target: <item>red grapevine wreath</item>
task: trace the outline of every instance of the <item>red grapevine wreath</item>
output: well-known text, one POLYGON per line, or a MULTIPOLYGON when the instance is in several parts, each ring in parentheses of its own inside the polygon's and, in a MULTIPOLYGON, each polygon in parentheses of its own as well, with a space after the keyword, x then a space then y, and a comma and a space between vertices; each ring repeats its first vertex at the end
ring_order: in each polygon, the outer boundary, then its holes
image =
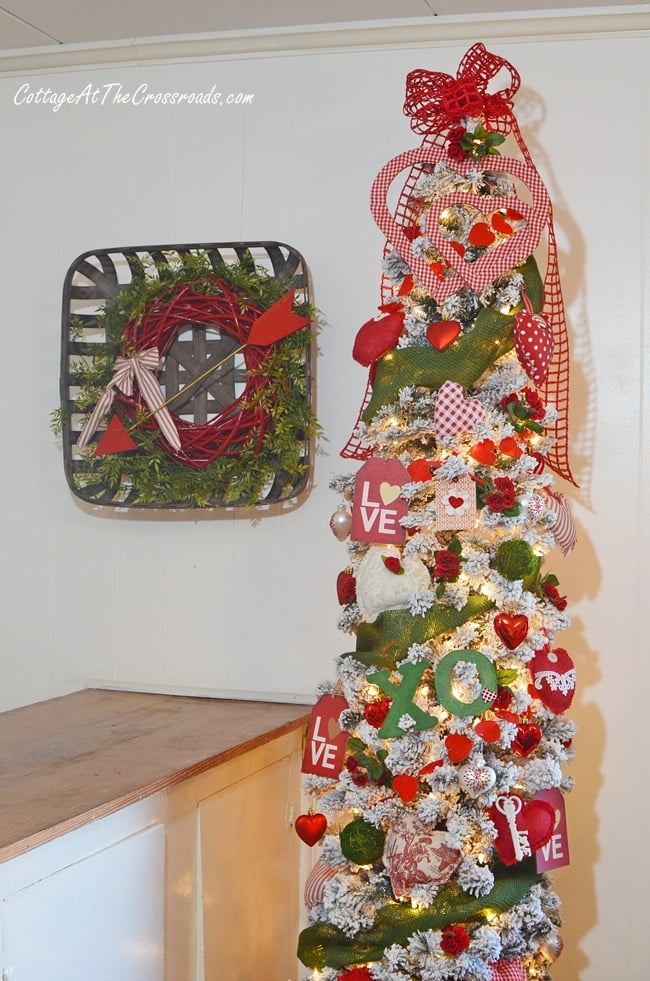
POLYGON ((167 506, 183 501, 188 506, 204 506, 219 498, 255 503, 264 484, 281 472, 295 478, 299 464, 297 445, 313 434, 314 422, 309 408, 303 371, 310 319, 304 306, 293 308, 293 290, 244 263, 211 269, 197 256, 186 256, 181 267, 156 280, 137 278, 101 315, 109 349, 99 373, 96 359, 86 366, 76 409, 86 415, 77 447, 92 446, 93 454, 87 458, 90 469, 82 477, 85 490, 95 479, 111 487, 127 482, 137 492, 139 501, 167 506), (233 339, 237 346, 220 361, 206 362, 206 370, 196 374, 173 396, 166 398, 157 375, 172 345, 185 330, 199 327, 233 339), (173 401, 240 352, 246 373, 242 392, 212 418, 201 424, 175 413, 173 401), (103 418, 110 424, 96 444, 89 443, 103 418))

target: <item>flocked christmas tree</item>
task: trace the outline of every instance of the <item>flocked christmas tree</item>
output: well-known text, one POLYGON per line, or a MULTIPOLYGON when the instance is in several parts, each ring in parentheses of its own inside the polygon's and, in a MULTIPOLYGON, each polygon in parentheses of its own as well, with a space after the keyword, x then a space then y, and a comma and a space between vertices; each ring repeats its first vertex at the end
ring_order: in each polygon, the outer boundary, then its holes
POLYGON ((338 658, 336 682, 323 686, 311 718, 303 767, 312 808, 295 822, 300 837, 320 850, 304 889, 309 921, 299 940, 299 955, 312 977, 327 981, 427 981, 549 978, 549 966, 560 951, 558 902, 547 869, 568 863, 564 802, 574 726, 565 716, 575 689, 574 663, 555 638, 569 623, 557 577, 547 569, 547 552, 574 547, 574 528, 565 498, 553 490, 554 472, 571 481, 567 452, 568 353, 550 204, 513 116, 512 103, 520 79, 512 66, 477 43, 463 58, 456 77, 419 70, 408 75, 405 110, 424 143, 389 162, 372 186, 372 212, 387 237, 380 315, 359 329, 353 356, 371 371, 362 417, 342 456, 364 460, 357 473, 334 478, 341 503, 330 524, 341 542, 349 538, 347 567, 337 578, 341 628, 356 636, 355 650, 338 658), (404 170, 408 174, 394 215, 385 203, 390 184, 404 170), (515 156, 505 156, 508 136, 515 156))

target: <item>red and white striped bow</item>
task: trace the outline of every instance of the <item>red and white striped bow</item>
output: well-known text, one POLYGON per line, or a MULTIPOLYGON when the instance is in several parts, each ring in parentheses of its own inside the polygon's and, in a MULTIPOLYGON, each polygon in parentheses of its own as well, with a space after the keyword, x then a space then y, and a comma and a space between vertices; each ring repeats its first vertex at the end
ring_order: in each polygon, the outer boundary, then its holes
POLYGON ((96 430, 102 417, 107 414, 113 404, 116 388, 129 398, 133 395, 135 381, 142 399, 151 413, 155 417, 162 434, 173 449, 179 451, 181 447, 181 441, 170 412, 166 407, 164 395, 156 376, 160 363, 160 357, 158 349, 154 347, 142 351, 129 358, 118 357, 115 364, 113 377, 106 387, 84 427, 78 440, 78 448, 83 449, 96 430))

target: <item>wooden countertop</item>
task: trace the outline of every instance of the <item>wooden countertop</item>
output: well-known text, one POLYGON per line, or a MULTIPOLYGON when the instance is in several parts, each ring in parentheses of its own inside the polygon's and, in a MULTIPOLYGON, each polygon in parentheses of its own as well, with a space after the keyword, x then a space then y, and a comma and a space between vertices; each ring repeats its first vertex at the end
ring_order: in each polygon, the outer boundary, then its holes
POLYGON ((225 700, 89 689, 0 714, 0 863, 240 755, 305 724, 311 707, 305 705, 225 700))

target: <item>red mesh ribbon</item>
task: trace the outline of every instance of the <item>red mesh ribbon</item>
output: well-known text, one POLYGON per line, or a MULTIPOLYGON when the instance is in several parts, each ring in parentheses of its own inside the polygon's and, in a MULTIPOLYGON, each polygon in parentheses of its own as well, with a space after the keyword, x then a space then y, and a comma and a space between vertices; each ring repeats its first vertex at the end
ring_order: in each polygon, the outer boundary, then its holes
MULTIPOLYGON (((520 76, 513 66, 504 59, 487 51, 483 44, 479 43, 470 48, 461 61, 456 78, 444 73, 417 70, 408 74, 404 112, 411 117, 411 126, 416 132, 424 134, 422 146, 447 147, 447 131, 466 115, 483 115, 491 130, 513 135, 524 159, 536 171, 512 110, 512 100, 520 85, 520 76), (509 86, 491 94, 486 91, 489 84, 502 70, 510 74, 509 86)), ((569 353, 568 338, 558 266, 552 210, 549 206, 547 267, 544 285, 544 303, 542 312, 553 329, 555 345, 547 379, 540 391, 543 398, 557 407, 557 423, 546 431, 557 441, 545 459, 549 467, 562 477, 575 484, 568 457, 569 353)), ((413 227, 421 204, 413 196, 414 187, 423 171, 422 164, 416 164, 410 170, 399 197, 394 214, 395 222, 406 230, 413 227)), ((362 460, 371 455, 372 450, 362 444, 355 434, 371 395, 372 386, 369 380, 354 432, 341 452, 343 458, 362 460)), ((395 299, 394 287, 385 275, 382 279, 382 303, 395 299)), ((387 241, 384 255, 393 247, 387 241)), ((449 157, 449 165, 452 169, 456 162, 449 157)))
POLYGON ((411 117, 411 126, 415 132, 425 135, 442 133, 455 126, 465 117, 482 117, 490 124, 490 128, 504 133, 509 132, 513 122, 512 100, 520 85, 520 76, 508 61, 487 51, 483 44, 479 43, 469 49, 461 61, 456 77, 440 72, 431 72, 420 69, 410 72, 407 77, 404 113, 411 117), (487 93, 488 84, 503 70, 507 71, 510 77, 510 85, 494 93, 487 93))

